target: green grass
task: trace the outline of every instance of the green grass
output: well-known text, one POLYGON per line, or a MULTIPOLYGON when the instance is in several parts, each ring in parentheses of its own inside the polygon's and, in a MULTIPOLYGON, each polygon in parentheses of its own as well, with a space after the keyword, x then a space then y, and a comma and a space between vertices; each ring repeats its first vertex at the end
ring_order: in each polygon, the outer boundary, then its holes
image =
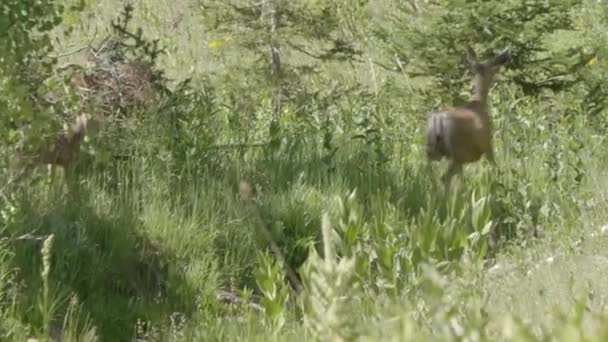
MULTIPOLYGON (((608 234, 600 228, 608 222, 606 156, 596 130, 584 116, 566 118, 574 94, 538 100, 524 99, 508 85, 498 84, 492 93, 497 168, 484 161, 466 167, 453 193, 446 197, 437 181, 447 166, 443 162, 426 169, 422 131, 424 123, 419 101, 397 105, 389 92, 367 98, 349 97, 345 115, 372 117, 381 137, 371 142, 350 138, 366 128, 344 125, 334 132, 335 156, 328 162, 317 132, 299 125, 295 111, 286 113, 285 133, 289 138, 281 151, 251 148, 240 153, 230 150, 206 151, 194 143, 185 147, 171 145, 171 133, 163 115, 130 114, 133 124, 126 139, 118 130, 112 143, 137 150, 132 160, 116 169, 99 167, 80 179, 78 194, 65 192, 59 181, 20 186, 0 208, 0 340, 45 339, 60 330, 68 341, 158 341, 293 340, 372 341, 432 340, 603 341, 607 336, 608 234), (225 290, 258 303, 264 312, 246 304, 223 304, 216 295, 225 290), (238 193, 242 179, 252 184, 256 191, 251 201, 238 193), (287 269, 297 272, 304 289, 299 293, 292 289, 287 269), (276 260, 272 244, 276 244, 289 267, 276 260), (51 235, 52 245, 42 248, 51 235)), ((215 38, 204 26, 196 1, 180 0, 165 4, 145 0, 137 7, 134 25, 143 27, 146 35, 159 38, 169 51, 159 62, 172 79, 194 76, 196 88, 209 77, 214 86, 228 73, 236 50, 214 59, 207 43, 215 38)), ((212 118, 199 114, 218 136, 204 136, 215 143, 262 140, 267 129, 268 101, 262 96, 250 122, 230 123, 230 113, 212 118)), ((119 1, 106 0, 88 4, 82 16, 66 15, 66 25, 76 25, 76 31, 69 38, 58 32, 61 50, 69 51, 91 39, 92 32, 107 29, 107 22, 116 17, 119 1)), ((370 66, 358 70, 324 65, 345 79, 366 78, 370 66)), ((203 131, 190 115, 184 121, 193 138, 203 131)), ((397 77, 394 92, 409 81, 397 77)), ((79 57, 70 55, 61 62, 77 62, 79 57)), ((384 83, 389 74, 376 69, 384 83)))
MULTIPOLYGON (((519 207, 533 198, 505 194, 489 203, 491 212, 502 212, 505 222, 494 229, 513 227, 524 235, 513 246, 494 251, 496 258, 492 269, 483 268, 476 259, 459 261, 461 253, 476 252, 475 244, 461 249, 451 241, 462 238, 458 231, 467 228, 466 219, 453 206, 463 208, 474 191, 477 197, 490 195, 490 185, 515 176, 504 169, 491 178, 492 169, 486 164, 467 169, 466 187, 454 202, 444 203, 439 190, 429 195, 422 190, 430 187, 432 179, 411 165, 395 163, 395 171, 380 175, 362 176, 347 162, 338 164, 330 179, 318 175, 320 167, 284 160, 254 165, 230 172, 183 179, 183 185, 172 188, 159 176, 146 177, 118 194, 87 180, 83 185, 88 188, 82 198, 71 199, 55 189, 42 187, 31 188, 4 234, 15 237, 28 233, 38 236, 54 235, 51 293, 58 306, 52 314, 60 320, 68 297, 76 293, 92 325, 105 341, 133 337, 139 319, 150 323, 162 339, 254 339, 303 337, 299 299, 284 308, 284 326, 274 332, 255 311, 245 308, 228 308, 214 301, 219 287, 257 288, 253 273, 259 266, 258 251, 268 245, 259 230, 268 227, 291 265, 301 265, 307 256, 307 245, 320 237, 321 215, 329 209, 335 226, 342 215, 334 197, 346 195, 350 189, 358 188, 354 203, 361 205, 349 226, 363 242, 343 246, 343 253, 357 255, 360 275, 377 279, 353 293, 346 316, 350 329, 371 339, 404 338, 406 333, 428 337, 435 325, 450 324, 452 315, 471 332, 499 324, 510 314, 529 323, 535 329, 561 327, 551 316, 557 306, 567 313, 577 297, 592 293, 591 311, 605 311, 604 267, 608 267, 605 250, 607 239, 598 228, 606 220, 600 205, 579 213, 576 201, 548 188, 540 200, 547 212, 511 224, 507 219, 520 214, 533 215, 519 207), (255 204, 263 222, 257 221, 238 198, 238 174, 257 174, 258 196, 255 204), (425 280, 425 273, 413 273, 421 260, 450 260, 453 280, 425 280), (186 320, 183 330, 171 331, 171 316, 176 311, 186 320), (534 239, 530 230, 533 219, 544 229, 544 238, 534 239), (381 265, 374 264, 372 254, 395 253, 381 265), (446 236, 446 229, 454 224, 454 231, 446 236), (479 310, 488 311, 481 317, 479 310)), ((14 283, 21 284, 17 311, 27 325, 40 327, 39 295, 42 290, 40 241, 12 239, 7 243, 12 254, 6 268, 17 267, 14 283)), ((588 186, 581 185, 579 192, 601 204, 606 192, 600 186, 603 171, 588 165, 588 186)), ((540 167, 527 167, 524 182, 540 173, 540 167)), ((523 182, 515 177, 510 182, 523 182)))

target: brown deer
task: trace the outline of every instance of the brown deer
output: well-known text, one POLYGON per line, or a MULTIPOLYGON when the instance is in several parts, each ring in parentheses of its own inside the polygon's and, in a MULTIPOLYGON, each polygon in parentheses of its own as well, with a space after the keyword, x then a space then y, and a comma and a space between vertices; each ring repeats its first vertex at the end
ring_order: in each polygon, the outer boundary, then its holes
POLYGON ((496 164, 492 145, 492 127, 488 109, 488 95, 498 69, 510 60, 511 52, 508 47, 493 58, 483 61, 478 61, 475 51, 467 45, 467 61, 473 76, 473 92, 471 100, 460 106, 429 113, 427 119, 427 156, 429 161, 438 161, 445 157, 449 162, 448 171, 441 177, 448 190, 453 176, 462 172, 463 165, 477 161, 484 155, 494 165, 496 164))
POLYGON ((38 147, 32 154, 22 154, 18 156, 18 162, 23 169, 19 179, 41 164, 50 166, 53 173, 56 167, 61 167, 64 171, 65 178, 69 178, 79 158, 80 148, 86 136, 96 132, 104 125, 105 119, 94 117, 88 114, 82 114, 77 116, 75 122, 69 127, 58 132, 56 137, 50 145, 38 147))

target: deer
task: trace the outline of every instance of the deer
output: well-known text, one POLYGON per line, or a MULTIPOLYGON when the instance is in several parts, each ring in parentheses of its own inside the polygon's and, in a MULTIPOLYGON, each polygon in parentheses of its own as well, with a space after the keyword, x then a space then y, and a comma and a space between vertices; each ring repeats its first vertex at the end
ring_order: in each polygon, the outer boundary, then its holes
POLYGON ((488 107, 488 96, 496 75, 501 66, 505 65, 511 58, 511 50, 507 47, 492 58, 483 61, 479 61, 475 52, 471 46, 466 46, 466 60, 472 75, 472 95, 469 101, 462 105, 454 107, 447 107, 442 110, 429 112, 427 116, 427 123, 426 134, 427 144, 426 149, 428 162, 440 161, 444 158, 449 161, 448 170, 441 178, 448 191, 453 177, 462 173, 464 165, 479 161, 483 155, 492 165, 496 166, 492 142, 492 125, 488 107))
POLYGON ((18 155, 18 164, 22 166, 23 170, 17 179, 19 179, 27 174, 33 169, 41 165, 49 165, 53 174, 57 166, 63 169, 66 180, 69 180, 79 159, 80 151, 81 146, 86 137, 96 132, 101 129, 105 122, 103 118, 95 117, 89 114, 80 114, 76 118, 73 124, 69 127, 60 130, 51 144, 38 147, 31 153, 18 155))

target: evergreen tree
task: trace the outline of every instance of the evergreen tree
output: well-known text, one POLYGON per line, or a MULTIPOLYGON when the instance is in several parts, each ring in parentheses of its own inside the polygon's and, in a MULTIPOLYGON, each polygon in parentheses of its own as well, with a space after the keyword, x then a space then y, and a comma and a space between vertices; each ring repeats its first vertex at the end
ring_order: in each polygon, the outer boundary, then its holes
POLYGON ((551 50, 546 43, 554 33, 575 30, 573 15, 582 8, 582 2, 577 0, 549 1, 508 0, 499 2, 492 1, 451 0, 439 3, 434 2, 415 6, 396 6, 393 14, 387 16, 398 28, 398 34, 390 34, 380 25, 375 31, 375 36, 388 45, 391 55, 395 55, 408 74, 415 77, 426 76, 435 78, 436 91, 431 91, 431 97, 451 100, 459 94, 465 81, 461 78, 467 66, 463 62, 465 48, 468 43, 482 49, 484 57, 507 46, 513 49, 513 58, 507 67, 510 71, 510 78, 525 95, 536 96, 547 90, 558 92, 567 89, 581 80, 579 71, 594 55, 581 50, 576 46, 560 51, 551 50))

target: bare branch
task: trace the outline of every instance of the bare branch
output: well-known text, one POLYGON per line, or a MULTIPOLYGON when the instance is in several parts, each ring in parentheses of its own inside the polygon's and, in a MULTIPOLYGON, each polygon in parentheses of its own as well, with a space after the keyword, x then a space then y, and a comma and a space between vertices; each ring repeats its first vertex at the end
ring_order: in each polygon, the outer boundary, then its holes
POLYGON ((91 39, 88 43, 83 46, 78 48, 75 50, 61 54, 52 56, 49 57, 53 58, 60 58, 70 56, 78 53, 88 48, 91 48, 94 42, 97 37, 98 30, 95 26, 95 31, 92 38, 91 39))

